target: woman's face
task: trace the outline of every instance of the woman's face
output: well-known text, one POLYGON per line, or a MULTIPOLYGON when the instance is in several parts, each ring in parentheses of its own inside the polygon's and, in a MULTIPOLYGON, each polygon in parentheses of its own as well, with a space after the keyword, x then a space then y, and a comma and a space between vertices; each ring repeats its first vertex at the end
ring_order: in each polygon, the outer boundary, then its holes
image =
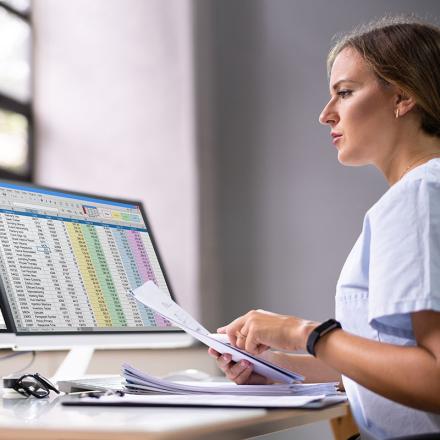
POLYGON ((338 151, 338 160, 345 165, 354 165, 379 164, 385 160, 387 154, 391 154, 395 134, 393 130, 395 118, 394 114, 397 97, 395 87, 380 83, 373 71, 356 51, 350 48, 345 48, 337 56, 332 67, 330 79, 330 100, 323 110, 319 118, 321 123, 330 125, 333 142, 338 151))

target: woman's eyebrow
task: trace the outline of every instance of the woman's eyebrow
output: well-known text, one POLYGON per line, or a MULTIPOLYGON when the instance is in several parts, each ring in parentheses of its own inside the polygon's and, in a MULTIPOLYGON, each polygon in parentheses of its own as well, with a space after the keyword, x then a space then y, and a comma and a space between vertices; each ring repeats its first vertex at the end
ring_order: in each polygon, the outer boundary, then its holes
POLYGON ((336 90, 342 82, 343 83, 350 83, 359 84, 359 82, 353 80, 347 79, 342 79, 338 81, 331 87, 334 90, 336 90))

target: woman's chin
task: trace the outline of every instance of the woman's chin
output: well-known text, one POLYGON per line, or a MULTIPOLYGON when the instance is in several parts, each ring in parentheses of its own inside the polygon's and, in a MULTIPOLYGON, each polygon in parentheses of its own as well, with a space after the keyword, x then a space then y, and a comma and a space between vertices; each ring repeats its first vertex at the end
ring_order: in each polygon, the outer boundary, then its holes
POLYGON ((341 150, 338 150, 338 159, 339 163, 346 166, 350 166, 350 161, 351 163, 349 156, 345 153, 343 149, 339 149, 341 150))
POLYGON ((339 163, 345 166, 360 166, 365 165, 364 161, 360 160, 360 159, 355 157, 352 155, 348 154, 348 152, 341 149, 342 150, 338 150, 338 159, 339 163))

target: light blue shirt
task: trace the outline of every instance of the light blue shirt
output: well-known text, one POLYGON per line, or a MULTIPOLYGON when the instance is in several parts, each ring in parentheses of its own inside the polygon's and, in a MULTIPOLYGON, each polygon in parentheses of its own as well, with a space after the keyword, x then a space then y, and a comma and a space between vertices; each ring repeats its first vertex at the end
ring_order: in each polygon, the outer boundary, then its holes
MULTIPOLYGON (((410 316, 412 312, 427 310, 440 311, 440 159, 434 159, 411 171, 389 189, 367 213, 364 219, 362 232, 347 259, 337 284, 336 295, 336 319, 340 321, 344 330, 363 337, 391 344, 412 346, 416 345, 410 316)), ((416 410, 396 403, 370 391, 344 376, 344 383, 354 417, 360 429, 362 440, 383 439, 395 436, 429 432, 440 432, 440 415, 416 410)), ((414 370, 414 377, 420 372, 414 370)))

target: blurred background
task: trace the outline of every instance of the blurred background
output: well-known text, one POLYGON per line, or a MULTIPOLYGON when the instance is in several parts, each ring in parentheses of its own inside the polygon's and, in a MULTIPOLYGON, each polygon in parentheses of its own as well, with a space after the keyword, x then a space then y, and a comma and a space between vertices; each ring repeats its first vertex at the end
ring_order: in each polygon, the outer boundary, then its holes
MULTIPOLYGON (((178 301, 212 330, 254 307, 321 320, 332 317, 335 286, 342 264, 360 232, 364 213, 388 187, 383 177, 372 168, 345 168, 339 164, 327 127, 319 126, 318 116, 329 97, 325 60, 334 35, 386 14, 413 13, 438 25, 440 2, 433 0, 331 0, 0 0, 0 176, 68 189, 143 200, 178 301)), ((327 426, 316 424, 303 438, 328 438, 327 426)))

